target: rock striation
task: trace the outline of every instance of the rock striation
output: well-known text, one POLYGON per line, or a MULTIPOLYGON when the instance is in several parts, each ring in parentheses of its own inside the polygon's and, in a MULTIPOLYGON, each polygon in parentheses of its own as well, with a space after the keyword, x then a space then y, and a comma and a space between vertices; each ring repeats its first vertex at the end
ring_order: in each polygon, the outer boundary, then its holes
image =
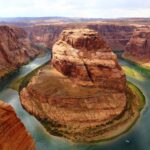
POLYGON ((18 150, 34 150, 35 148, 35 144, 31 136, 29 135, 24 126, 21 122, 19 118, 17 118, 16 114, 13 108, 9 105, 1 101, 0 102, 0 149, 3 150, 11 150, 9 149, 18 150))
POLYGON ((76 142, 90 142, 107 139, 117 135, 125 131, 135 120, 138 115, 132 108, 131 103, 136 96, 132 94, 132 93, 127 86, 125 76, 117 61, 117 57, 112 51, 104 40, 96 31, 87 28, 81 29, 72 29, 64 30, 61 34, 58 41, 54 44, 52 52, 52 63, 40 69, 36 75, 31 80, 28 85, 21 90, 20 95, 21 103, 26 110, 38 118, 45 127, 51 134, 64 137, 76 142))
POLYGON ((39 44, 49 48, 52 48, 52 46, 57 40, 59 36, 59 35, 61 32, 65 27, 64 25, 38 25, 36 26, 37 25, 25 28, 26 32, 27 31, 30 38, 33 43, 39 44))
POLYGON ((127 58, 131 59, 131 60, 136 62, 138 63, 146 66, 146 65, 150 67, 150 28, 148 27, 145 27, 141 28, 137 30, 133 33, 133 35, 128 43, 126 47, 126 50, 124 54, 124 57, 127 58))
POLYGON ((132 35, 134 30, 137 27, 130 25, 122 25, 107 23, 98 23, 94 22, 96 23, 82 23, 74 24, 76 23, 64 24, 60 24, 42 25, 36 25, 29 27, 27 27, 25 28, 29 35, 29 38, 30 36, 32 42, 36 43, 40 43, 50 48, 52 48, 53 44, 57 41, 58 38, 60 33, 65 29, 69 29, 71 28, 73 29, 78 27, 82 28, 82 27, 96 30, 99 34, 101 34, 103 38, 107 41, 108 45, 114 50, 124 50, 127 43, 130 39, 132 35))
POLYGON ((54 67, 60 72, 76 81, 77 84, 79 84, 87 86, 88 84, 92 86, 92 85, 96 85, 97 87, 117 90, 120 91, 124 91, 126 87, 126 82, 124 73, 122 71, 121 67, 118 65, 116 56, 109 47, 106 43, 98 34, 98 33, 92 30, 86 29, 82 30, 84 29, 78 30, 80 29, 76 29, 72 30, 64 30, 61 35, 59 40, 57 41, 53 47, 53 58, 52 62, 54 67))
POLYGON ((0 26, 0 64, 0 77, 2 77, 15 69, 23 64, 27 63, 30 59, 34 58, 38 53, 39 55, 39 51, 38 51, 34 48, 29 40, 27 33, 22 29, 21 28, 5 26, 0 26))
POLYGON ((123 25, 110 23, 104 24, 92 23, 87 25, 88 28, 93 29, 98 32, 98 33, 102 35, 102 36, 111 48, 113 50, 125 50, 125 47, 126 45, 129 41, 133 33, 134 29, 138 28, 137 27, 132 25, 123 25))

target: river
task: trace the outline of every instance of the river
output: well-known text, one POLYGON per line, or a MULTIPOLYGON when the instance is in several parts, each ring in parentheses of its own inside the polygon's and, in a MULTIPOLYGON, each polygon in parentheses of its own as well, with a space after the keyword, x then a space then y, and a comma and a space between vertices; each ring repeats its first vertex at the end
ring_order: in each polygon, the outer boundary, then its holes
MULTIPOLYGON (((36 68, 40 66, 46 62, 50 60, 51 54, 50 56, 50 52, 48 52, 45 56, 37 58, 32 61, 28 64, 21 67, 17 73, 10 79, 9 80, 5 86, 0 92, 0 99, 11 105, 15 110, 18 116, 24 124, 27 129, 34 139, 36 143, 36 150, 149 150, 150 148, 150 111, 149 107, 150 95, 150 79, 146 77, 145 78, 140 71, 139 74, 143 77, 142 80, 140 80, 127 76, 127 79, 136 85, 142 91, 146 98, 146 105, 143 111, 142 112, 141 116, 136 123, 130 130, 130 131, 110 141, 103 142, 92 144, 75 144, 63 139, 49 135, 45 129, 37 119, 25 111, 22 107, 20 103, 18 92, 14 90, 9 88, 9 86, 13 80, 18 78, 27 74, 36 68)), ((134 65, 124 60, 119 59, 119 63, 122 65, 132 68, 134 70, 138 71, 134 65)))

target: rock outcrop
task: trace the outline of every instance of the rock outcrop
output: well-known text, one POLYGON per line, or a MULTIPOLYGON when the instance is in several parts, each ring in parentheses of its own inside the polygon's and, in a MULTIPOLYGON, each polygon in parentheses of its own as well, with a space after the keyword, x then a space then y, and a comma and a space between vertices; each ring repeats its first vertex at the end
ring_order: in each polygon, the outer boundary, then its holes
POLYGON ((143 28, 141 28, 137 30, 134 32, 132 37, 128 43, 126 47, 126 50, 124 54, 124 57, 132 60, 133 61, 134 61, 145 66, 148 66, 148 63, 150 68, 150 29, 149 27, 145 28, 147 27, 143 28))
POLYGON ((27 32, 28 32, 32 42, 36 43, 40 43, 45 45, 50 48, 52 48, 53 44, 57 41, 58 38, 60 33, 65 29, 72 28, 72 29, 78 27, 79 28, 85 27, 96 30, 99 34, 100 33, 107 42, 110 47, 114 50, 124 50, 127 43, 132 35, 133 31, 136 27, 135 26, 127 25, 120 25, 108 23, 109 24, 93 23, 83 23, 73 24, 69 23, 71 24, 58 24, 44 25, 40 25, 29 27, 26 28, 27 32))
POLYGON ((72 79, 77 80, 76 83, 79 84, 87 86, 87 81, 90 86, 95 85, 96 85, 101 88, 101 87, 109 89, 116 89, 121 91, 125 91, 126 83, 125 76, 117 62, 117 58, 116 56, 101 37, 99 37, 98 33, 94 32, 93 30, 85 29, 83 30, 76 29, 72 30, 67 30, 62 33, 60 37, 60 40, 57 41, 53 47, 53 66, 60 72, 72 79))
POLYGON ((29 135, 24 126, 21 122, 19 118, 17 118, 16 113, 15 113, 13 108, 9 105, 1 101, 0 102, 0 149, 3 150, 34 150, 35 148, 35 144, 31 136, 29 135))
POLYGON ((138 109, 133 110, 131 105, 132 101, 136 96, 134 96, 127 86, 125 76, 117 61, 117 57, 102 38, 94 30, 86 29, 73 29, 69 30, 64 30, 61 34, 59 39, 53 47, 52 64, 45 67, 39 70, 26 87, 21 90, 20 95, 22 105, 26 110, 38 118, 41 122, 51 134, 68 138, 77 142, 88 142, 106 139, 117 135, 123 132, 134 122, 138 115, 139 114, 134 111, 138 109))
POLYGON ((33 48, 33 47, 28 37, 26 32, 22 29, 21 28, 4 26, 0 26, 0 64, 0 77, 2 77, 10 72, 14 70, 21 65, 26 63, 31 59, 35 57, 40 52, 33 48))

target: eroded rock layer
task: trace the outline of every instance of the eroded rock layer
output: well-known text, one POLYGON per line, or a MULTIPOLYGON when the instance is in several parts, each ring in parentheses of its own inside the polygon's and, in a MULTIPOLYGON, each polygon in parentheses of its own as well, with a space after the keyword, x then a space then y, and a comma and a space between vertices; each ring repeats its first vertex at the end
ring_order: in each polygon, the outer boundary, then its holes
POLYGON ((137 28, 136 26, 128 25, 123 25, 122 23, 122 25, 110 23, 106 24, 100 24, 92 23, 87 25, 88 28, 96 30, 99 34, 103 35, 102 36, 111 48, 113 50, 125 50, 125 47, 126 45, 129 41, 132 35, 135 28, 137 28))
POLYGON ((136 27, 131 25, 120 25, 108 23, 86 23, 81 23, 75 24, 72 23, 68 24, 58 24, 44 25, 40 25, 29 27, 26 28, 33 43, 40 43, 45 45, 50 48, 52 48, 53 45, 57 40, 59 36, 59 35, 62 31, 62 30, 70 28, 79 28, 85 27, 96 30, 99 34, 100 33, 107 42, 110 47, 114 50, 124 50, 127 43, 132 35, 133 31, 136 27))
POLYGON ((77 142, 90 142, 109 138, 118 135, 131 125, 128 118, 133 118, 132 123, 138 115, 133 111, 129 102, 135 97, 127 87, 125 76, 117 61, 116 55, 111 50, 104 40, 95 31, 88 29, 72 29, 70 30, 64 30, 61 34, 59 39, 53 47, 52 54, 52 65, 49 65, 39 70, 29 83, 20 93, 21 103, 26 110, 37 117, 51 134, 68 138, 77 142), (122 127, 120 124, 121 121, 122 127))
POLYGON ((139 29, 134 32, 132 37, 128 43, 126 47, 126 50, 124 54, 124 57, 127 58, 131 59, 131 60, 141 64, 145 66, 149 66, 150 68, 150 28, 148 27, 144 27, 139 29))
POLYGON ((21 122, 19 118, 17 118, 16 113, 15 113, 13 108, 9 105, 1 101, 0 102, 0 149, 3 150, 34 150, 35 148, 35 144, 31 136, 29 135, 24 126, 21 122))
POLYGON ((21 65, 28 62, 30 59, 35 57, 39 52, 32 47, 31 43, 28 38, 27 33, 22 29, 14 27, 2 26, 0 26, 0 77, 2 77, 10 72, 14 70, 21 65))
POLYGON ((126 87, 126 82, 124 73, 123 73, 121 68, 118 64, 116 55, 113 53, 104 40, 100 37, 99 37, 98 33, 92 30, 86 29, 76 29, 72 30, 66 30, 61 33, 60 38, 53 47, 53 58, 52 62, 54 66, 57 70, 61 72, 65 75, 74 80, 76 80, 77 84, 86 85, 86 87, 88 82, 90 86, 95 85, 96 85, 101 88, 114 89, 121 90, 119 91, 124 91, 126 87))

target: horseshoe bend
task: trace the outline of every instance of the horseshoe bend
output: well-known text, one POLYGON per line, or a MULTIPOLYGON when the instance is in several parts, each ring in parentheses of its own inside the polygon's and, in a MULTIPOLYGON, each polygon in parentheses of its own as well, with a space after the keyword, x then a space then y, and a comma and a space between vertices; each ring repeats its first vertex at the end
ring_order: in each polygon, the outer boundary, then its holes
POLYGON ((21 105, 30 113, 36 117, 40 121, 50 134, 57 136, 64 137, 75 142, 92 142, 104 140, 112 138, 121 134, 128 130, 138 118, 143 107, 141 96, 135 86, 127 82, 126 77, 122 69, 118 63, 117 58, 105 41, 96 31, 85 28, 83 29, 69 29, 62 32, 58 40, 54 45, 52 49, 52 58, 51 62, 40 69, 32 78, 28 84, 20 92, 21 105))

